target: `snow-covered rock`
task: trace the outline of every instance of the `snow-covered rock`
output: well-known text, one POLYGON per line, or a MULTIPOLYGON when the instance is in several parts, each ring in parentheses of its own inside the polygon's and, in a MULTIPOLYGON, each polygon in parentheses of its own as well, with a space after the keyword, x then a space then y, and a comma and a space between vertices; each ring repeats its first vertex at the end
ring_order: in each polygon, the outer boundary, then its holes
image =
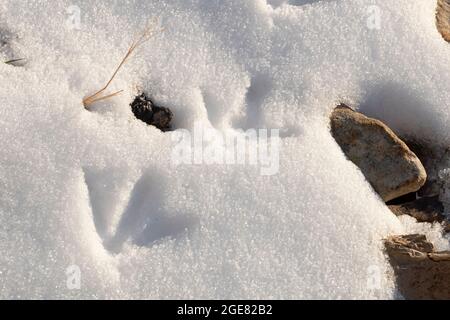
POLYGON ((410 202, 405 203, 396 205, 390 205, 388 206, 394 214, 398 216, 403 215, 409 215, 415 218, 418 222, 438 223, 442 223, 445 232, 450 232, 450 222, 446 218, 444 211, 444 206, 437 195, 433 197, 423 197, 410 202))

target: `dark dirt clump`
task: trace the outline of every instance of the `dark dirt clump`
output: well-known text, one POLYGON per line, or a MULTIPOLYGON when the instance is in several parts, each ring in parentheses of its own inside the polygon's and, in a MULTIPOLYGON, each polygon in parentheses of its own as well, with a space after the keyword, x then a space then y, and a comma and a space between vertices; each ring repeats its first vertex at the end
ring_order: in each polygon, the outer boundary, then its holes
POLYGON ((154 104, 152 100, 144 93, 138 95, 130 105, 133 112, 136 118, 150 125, 154 126, 164 132, 172 130, 171 123, 173 118, 173 114, 171 110, 165 107, 161 107, 154 104))

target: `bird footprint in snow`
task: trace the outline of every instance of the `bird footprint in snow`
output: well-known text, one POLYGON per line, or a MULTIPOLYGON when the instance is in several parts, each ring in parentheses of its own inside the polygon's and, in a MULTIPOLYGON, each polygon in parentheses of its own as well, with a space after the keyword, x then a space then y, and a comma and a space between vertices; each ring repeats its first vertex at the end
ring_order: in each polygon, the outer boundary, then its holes
POLYGON ((195 216, 187 214, 179 214, 167 211, 164 206, 167 191, 161 178, 147 173, 140 177, 134 185, 128 181, 129 173, 125 170, 114 169, 100 170, 84 167, 83 171, 88 190, 93 219, 97 231, 103 242, 105 248, 112 253, 119 253, 124 244, 128 241, 138 246, 150 246, 167 238, 177 238, 185 232, 198 224, 198 220, 195 216))

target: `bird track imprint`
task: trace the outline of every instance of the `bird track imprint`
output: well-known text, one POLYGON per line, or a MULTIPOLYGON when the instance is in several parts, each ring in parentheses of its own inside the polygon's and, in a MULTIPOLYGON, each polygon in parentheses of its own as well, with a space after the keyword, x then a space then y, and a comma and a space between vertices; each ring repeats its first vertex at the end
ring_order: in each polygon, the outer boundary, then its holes
POLYGON ((149 247, 164 240, 180 238, 197 225, 199 221, 197 217, 191 214, 170 212, 165 208, 166 188, 162 178, 148 173, 143 174, 134 184, 129 182, 127 171, 114 169, 100 170, 92 168, 83 168, 84 176, 88 191, 91 210, 96 230, 102 240, 105 249, 114 254, 120 253, 124 244, 130 242, 137 246, 149 247))

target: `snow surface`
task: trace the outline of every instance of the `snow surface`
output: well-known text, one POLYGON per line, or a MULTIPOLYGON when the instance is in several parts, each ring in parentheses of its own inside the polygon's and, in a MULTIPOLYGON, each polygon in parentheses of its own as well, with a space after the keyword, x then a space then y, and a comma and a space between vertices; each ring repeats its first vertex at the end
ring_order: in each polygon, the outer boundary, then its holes
POLYGON ((382 250, 382 239, 391 234, 404 233, 418 228, 414 222, 402 224, 384 205, 355 166, 347 160, 329 133, 327 116, 338 101, 346 101, 383 120, 401 134, 418 135, 444 144, 449 142, 450 122, 448 86, 450 79, 450 47, 440 37, 434 26, 434 0, 343 0, 339 1, 225 0, 68 1, 2 0, 0 4, 0 33, 11 41, 0 49, 1 60, 26 57, 28 63, 21 68, 0 63, 0 298, 354 298, 395 298, 393 275, 382 250), (197 122, 217 130, 257 128, 280 128, 282 135, 279 174, 263 177, 253 166, 196 165, 172 167, 171 163, 172 133, 163 133, 135 119, 128 106, 138 88, 151 92, 156 101, 173 109, 176 128, 192 129, 197 122), (121 96, 96 104, 91 113, 85 110, 80 100, 101 87, 119 62, 133 38, 152 17, 159 17, 165 31, 143 46, 119 74, 111 90, 127 89, 121 96), (75 265, 81 270, 81 287, 72 291, 67 285, 67 268, 75 265), (74 5, 80 8, 80 31, 66 24, 74 5), (380 11, 380 30, 367 27, 374 4, 380 11))

